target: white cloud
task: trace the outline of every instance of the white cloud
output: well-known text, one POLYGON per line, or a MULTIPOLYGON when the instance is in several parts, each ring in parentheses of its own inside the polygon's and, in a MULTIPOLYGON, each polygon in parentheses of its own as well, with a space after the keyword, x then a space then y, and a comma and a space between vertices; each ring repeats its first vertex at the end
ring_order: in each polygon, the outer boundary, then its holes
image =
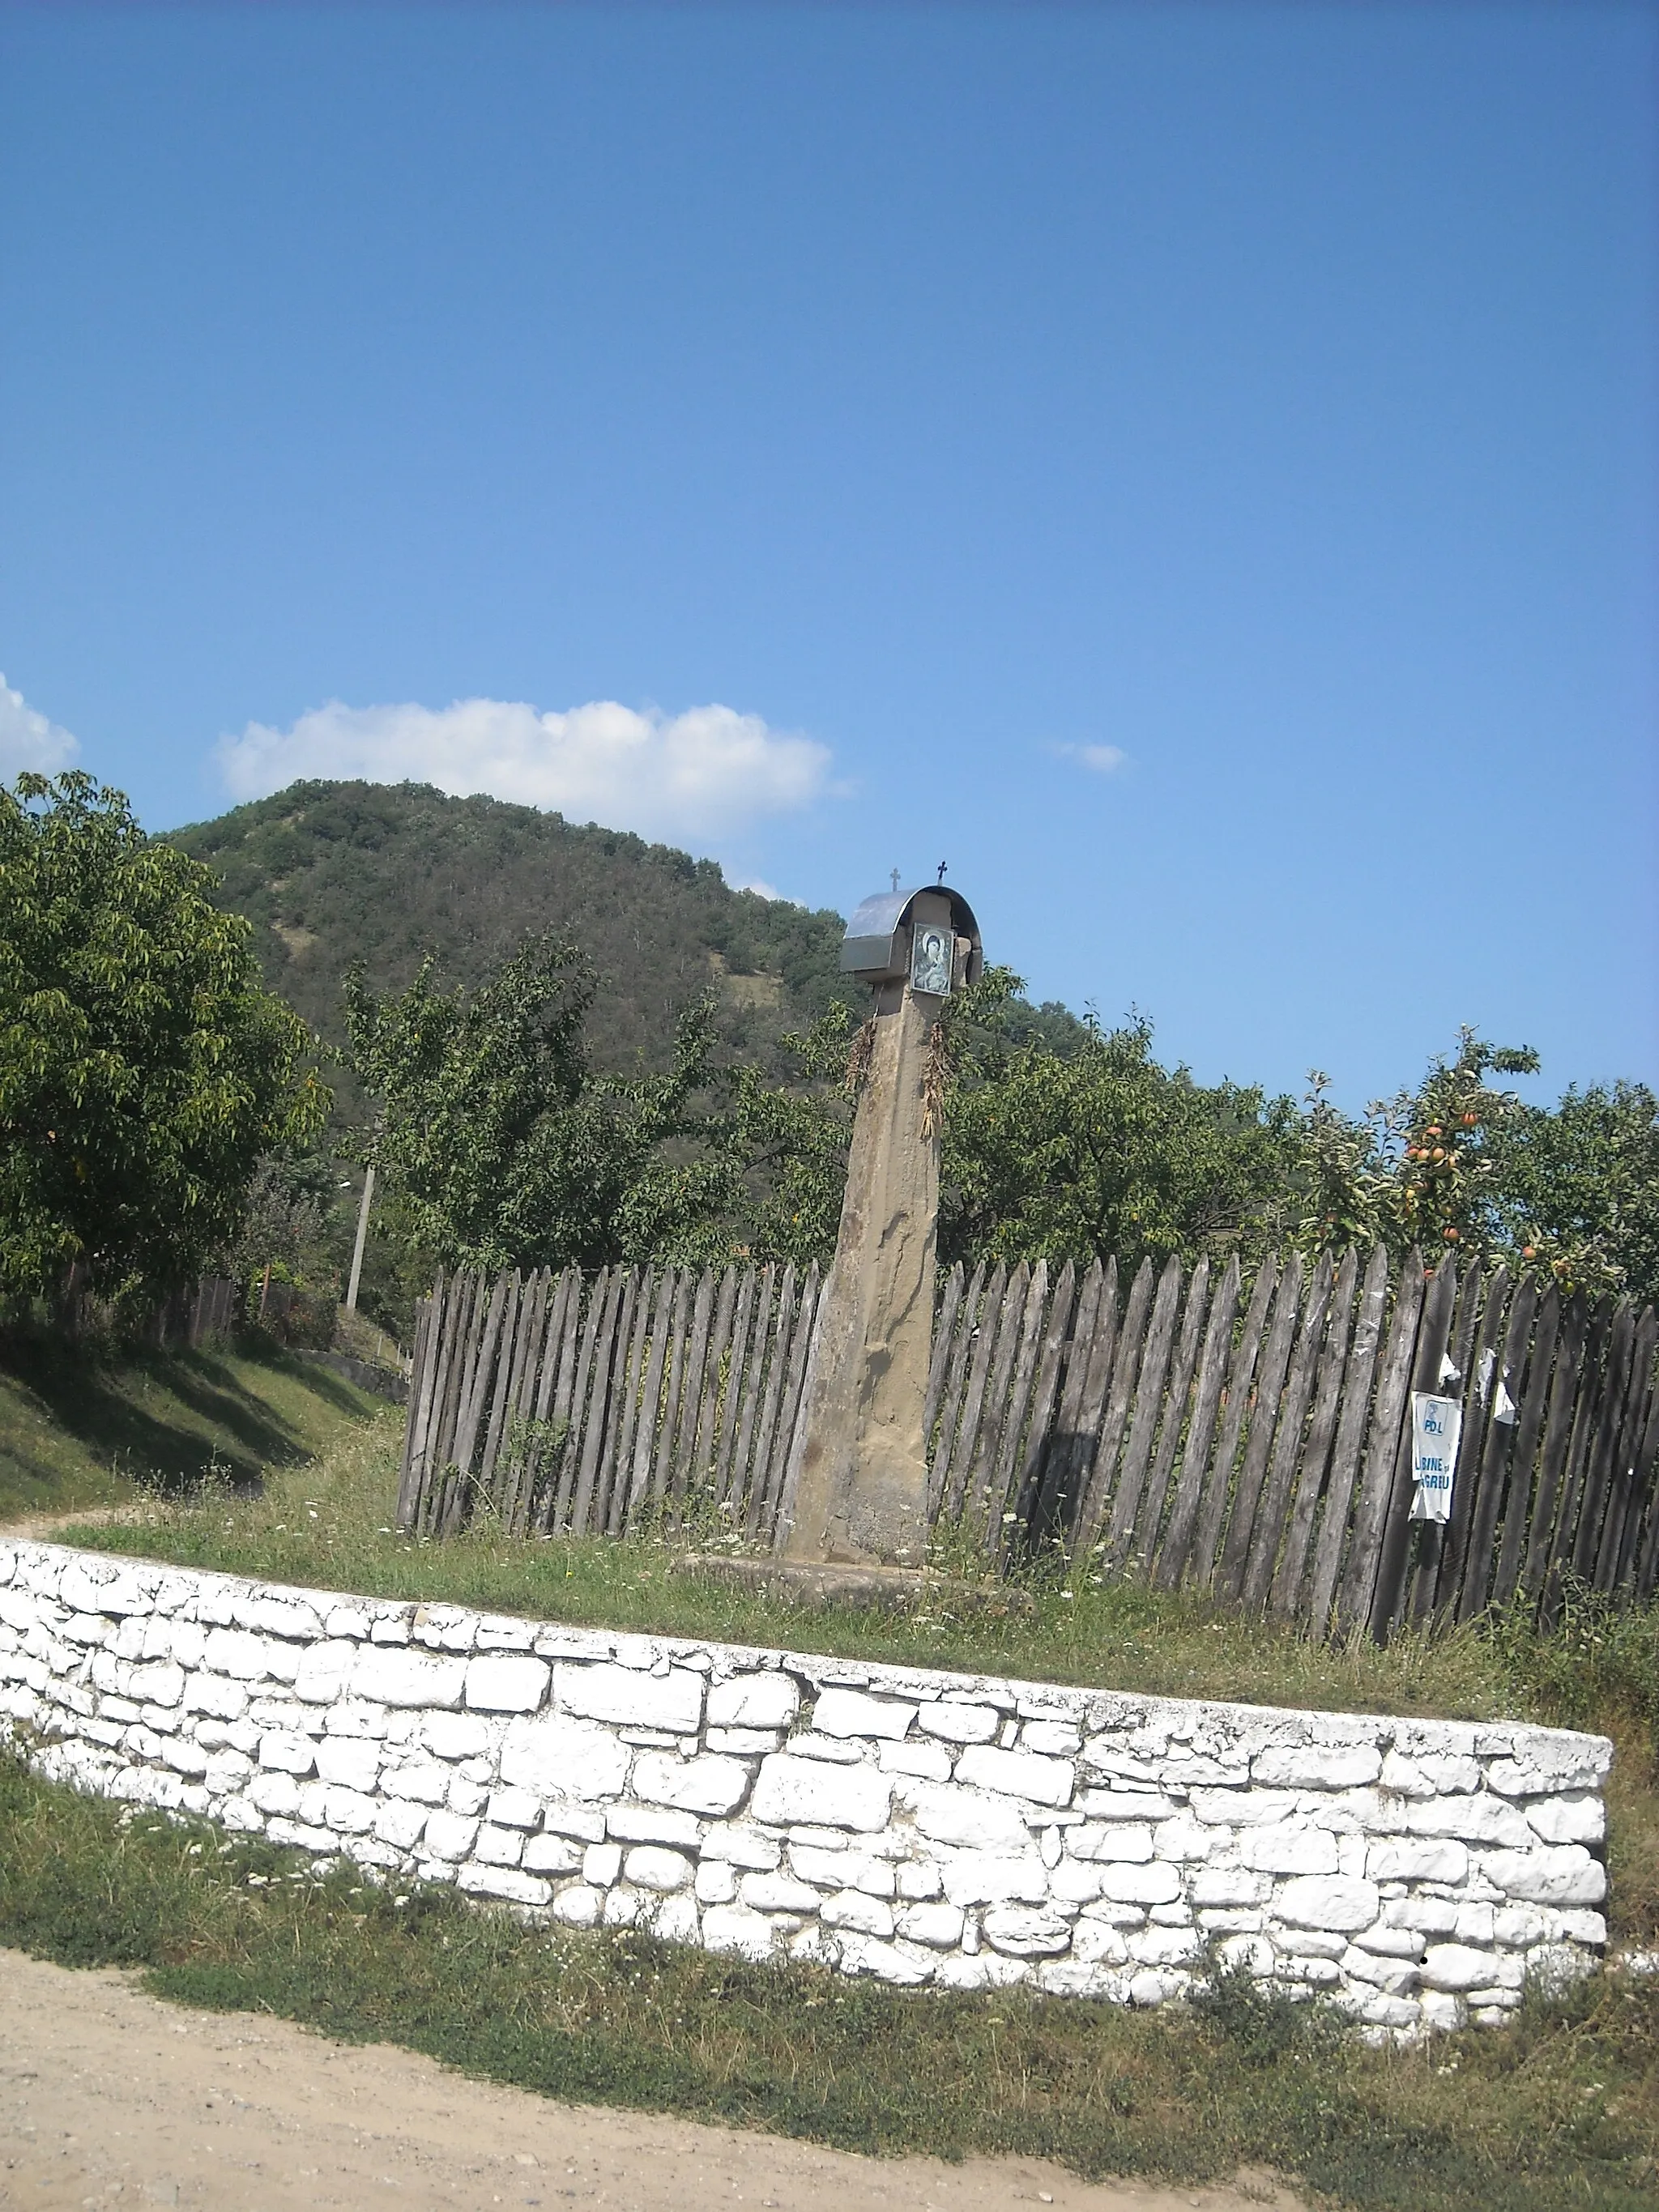
POLYGON ((478 793, 667 840, 720 838, 757 817, 800 809, 824 792, 830 757, 828 748, 804 736, 775 732, 759 718, 714 703, 670 717, 653 708, 640 713, 613 702, 593 702, 562 713, 539 713, 529 704, 476 698, 434 709, 411 703, 354 708, 335 701, 301 716, 286 731, 252 722, 239 737, 222 739, 217 756, 228 789, 240 800, 266 795, 302 778, 428 782, 456 795, 478 793))
POLYGON ((28 705, 20 692, 9 687, 0 673, 0 779, 9 779, 28 769, 52 775, 71 765, 80 751, 78 742, 70 732, 51 722, 46 716, 28 705))
POLYGON ((1111 775, 1127 763, 1127 755, 1114 745, 1095 744, 1090 744, 1055 742, 1048 749, 1058 757, 1073 760, 1091 771, 1103 775, 1111 775))

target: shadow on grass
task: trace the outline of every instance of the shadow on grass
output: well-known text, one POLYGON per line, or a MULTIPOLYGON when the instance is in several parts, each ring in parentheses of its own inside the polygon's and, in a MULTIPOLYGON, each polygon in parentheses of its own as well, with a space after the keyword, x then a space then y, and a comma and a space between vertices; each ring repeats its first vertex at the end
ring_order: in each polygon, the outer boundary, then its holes
MULTIPOLYGON (((0 1369, 21 1384, 45 1418, 100 1462, 144 1487, 173 1496, 189 1491, 210 1475, 244 1495, 258 1494, 265 1467, 303 1462, 314 1448, 302 1419, 289 1419, 248 1386, 228 1356, 219 1351, 166 1352, 147 1347, 70 1345, 44 1333, 17 1330, 0 1335, 0 1369)), ((319 1427, 331 1417, 362 1417, 365 1400, 342 1379, 260 1337, 240 1346, 240 1360, 281 1376, 315 1401, 319 1427)), ((7 1454, 25 1480, 51 1489, 56 1472, 25 1444, 11 1439, 7 1454)))

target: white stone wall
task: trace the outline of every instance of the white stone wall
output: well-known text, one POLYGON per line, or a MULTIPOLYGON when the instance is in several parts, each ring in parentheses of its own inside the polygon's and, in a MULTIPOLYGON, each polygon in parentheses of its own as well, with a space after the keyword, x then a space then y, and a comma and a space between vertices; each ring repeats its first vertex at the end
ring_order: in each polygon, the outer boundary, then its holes
POLYGON ((758 1957, 782 1952, 898 1984, 972 1990, 1013 1985, 1149 2004, 1179 1996, 1212 1948, 1281 1987, 1324 1992, 1376 2032, 1503 2021, 1530 1974, 1555 1983, 1589 1970, 1605 1942, 1602 1794, 1612 1746, 1603 1738, 1522 1726, 1330 1715, 1009 1681, 661 1638, 621 1635, 291 1589, 40 1544, 0 1542, 0 1708, 42 1771, 108 1796, 200 1814, 325 1857, 343 1854, 391 1879, 438 1881, 579 1926, 650 1921, 664 1936, 758 1957))

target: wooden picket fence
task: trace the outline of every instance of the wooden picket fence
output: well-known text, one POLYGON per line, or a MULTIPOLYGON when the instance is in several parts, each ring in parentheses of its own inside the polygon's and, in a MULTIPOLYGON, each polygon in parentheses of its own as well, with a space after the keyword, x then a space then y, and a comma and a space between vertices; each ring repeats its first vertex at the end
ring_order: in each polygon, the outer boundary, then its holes
MULTIPOLYGON (((1064 1547, 1081 1571, 1200 1588, 1224 1605, 1270 1614, 1320 1637, 1367 1634, 1382 1642, 1402 1622, 1461 1620, 1511 1601, 1549 1618, 1569 1580, 1621 1600, 1648 1601, 1659 1577, 1659 1396, 1655 1312, 1447 1261, 1431 1271, 1413 1252, 1395 1272, 1380 1246, 1369 1255, 1269 1258, 1247 1279, 1238 1263, 1142 1266, 1124 1289, 1115 1263, 952 1271, 939 1298, 929 1390, 930 1509, 1000 1563, 1046 1545, 1064 1547), (1414 1389, 1462 1397, 1464 1414, 1449 1525, 1411 1523, 1410 1395, 1414 1389)), ((649 1516, 715 1523, 754 1545, 771 1540, 791 1495, 819 1292, 817 1273, 769 1267, 702 1273, 672 1268, 441 1279, 420 1313, 398 1509, 398 1526, 440 1535, 483 1513, 517 1534, 623 1533, 649 1516)))

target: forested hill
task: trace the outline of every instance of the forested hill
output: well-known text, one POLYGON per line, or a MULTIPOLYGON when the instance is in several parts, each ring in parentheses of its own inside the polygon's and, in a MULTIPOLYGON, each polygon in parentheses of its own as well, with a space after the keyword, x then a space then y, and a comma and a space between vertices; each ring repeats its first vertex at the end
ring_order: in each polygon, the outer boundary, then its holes
POLYGON ((596 1062, 611 1067, 662 1061, 678 1014, 713 986, 721 996, 724 1030, 733 1047, 761 1058, 776 1033, 822 1013, 837 988, 842 917, 731 889, 716 864, 637 837, 483 797, 451 798, 428 786, 310 781, 173 834, 166 841, 210 865, 223 878, 222 902, 250 918, 267 981, 328 1038, 342 1037, 340 978, 360 958, 372 988, 402 988, 428 950, 437 954, 446 981, 473 983, 514 951, 527 932, 549 926, 574 938, 592 961, 600 984, 587 1029, 596 1062))

